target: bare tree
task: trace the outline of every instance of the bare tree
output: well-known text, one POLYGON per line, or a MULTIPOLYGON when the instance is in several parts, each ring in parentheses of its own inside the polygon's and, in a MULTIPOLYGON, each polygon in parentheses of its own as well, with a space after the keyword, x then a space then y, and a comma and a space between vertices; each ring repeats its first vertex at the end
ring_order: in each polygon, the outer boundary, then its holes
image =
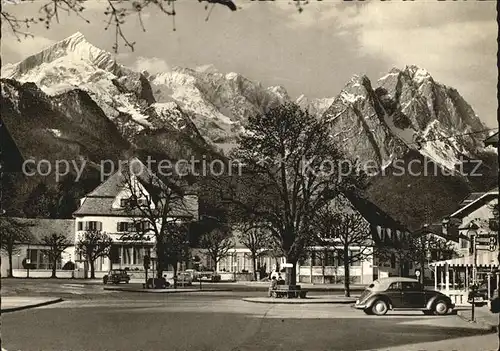
POLYGON ((113 242, 110 236, 103 232, 95 230, 90 230, 85 232, 84 232, 82 237, 78 241, 76 245, 76 249, 77 253, 82 255, 87 261, 90 267, 91 274, 89 278, 94 279, 95 277, 95 262, 98 258, 103 257, 109 257, 110 250, 113 242))
POLYGON ((353 263, 362 261, 371 256, 373 251, 373 244, 372 235, 369 224, 363 216, 343 197, 339 197, 323 208, 318 211, 316 224, 318 236, 318 240, 321 246, 326 247, 334 247, 343 263, 344 271, 344 288, 346 297, 350 297, 350 267, 353 263))
POLYGON ((328 122, 314 117, 294 103, 285 103, 269 110, 266 114, 250 117, 245 127, 247 132, 242 137, 239 145, 233 156, 243 164, 242 176, 228 179, 231 185, 225 185, 221 190, 225 196, 225 200, 231 204, 231 216, 242 222, 258 221, 262 227, 269 231, 271 239, 280 249, 281 253, 293 267, 290 278, 290 285, 296 285, 296 265, 314 232, 313 216, 332 198, 342 189, 350 187, 356 177, 342 175, 356 172, 356 162, 348 162, 332 139, 328 122))
MULTIPOLYGON (((130 16, 137 16, 143 33, 147 30, 142 15, 146 10, 150 9, 161 13, 172 18, 172 27, 175 32, 176 28, 175 19, 177 13, 175 8, 176 0, 137 0, 133 1, 123 0, 106 0, 106 6, 103 10, 103 14, 106 18, 104 30, 113 28, 115 33, 115 42, 113 46, 113 51, 118 52, 120 41, 126 47, 133 51, 136 43, 130 41, 122 28, 130 16)), ((74 15, 85 22, 90 23, 86 15, 86 8, 85 4, 86 0, 49 0, 45 1, 40 5, 38 17, 19 17, 9 12, 9 6, 15 6, 16 1, 14 0, 10 3, 4 4, 0 13, 2 20, 14 34, 19 41, 24 37, 33 37, 30 31, 31 27, 38 24, 43 24, 48 30, 54 23, 59 23, 62 15, 74 15)), ((223 6, 229 8, 232 12, 238 9, 232 0, 199 0, 199 2, 206 2, 210 4, 205 5, 205 9, 209 11, 206 19, 207 21, 215 5, 223 6)))
POLYGON ((214 272, 217 273, 217 265, 221 259, 227 257, 228 253, 234 246, 234 242, 231 231, 229 227, 225 225, 221 225, 205 233, 201 236, 200 243, 200 247, 208 252, 209 257, 214 263, 216 267, 214 272))
POLYGON ((264 249, 269 249, 270 243, 269 236, 269 232, 265 229, 256 224, 245 224, 238 226, 238 233, 237 231, 238 240, 246 247, 250 250, 250 254, 252 262, 254 280, 257 280, 257 260, 260 256, 264 249))
POLYGON ((30 222, 21 221, 15 218, 0 216, 0 234, 1 232, 0 247, 1 251, 7 254, 9 263, 8 277, 13 277, 13 255, 19 252, 19 247, 20 245, 29 241, 31 237, 31 233, 26 229, 34 224, 30 222))
POLYGON ((460 256, 456 250, 453 242, 447 238, 431 233, 425 233, 414 236, 410 236, 404 245, 394 245, 377 247, 375 252, 380 261, 385 261, 394 260, 399 266, 401 276, 405 275, 404 268, 406 264, 414 264, 420 268, 421 274, 419 278, 422 284, 424 282, 426 268, 428 270, 427 263, 435 261, 451 259, 460 256))
POLYGON ((133 158, 121 172, 123 179, 123 187, 127 190, 129 198, 124 199, 123 208, 134 224, 134 228, 137 233, 137 240, 141 241, 145 236, 153 235, 156 243, 157 269, 157 278, 162 278, 163 271, 167 268, 166 258, 178 256, 178 247, 165 245, 176 241, 179 234, 179 224, 193 221, 197 215, 186 201, 180 179, 173 176, 170 180, 163 180, 153 174, 151 170, 146 169, 139 160, 133 158), (174 185, 174 180, 179 182, 174 185), (169 252, 170 248, 174 252, 169 252))
MULTIPOLYGON (((178 263, 179 263, 188 259, 189 255, 188 227, 187 223, 177 222, 170 222, 167 224, 168 228, 168 234, 162 238, 164 241, 160 245, 163 261, 167 265, 172 265, 174 277, 177 277, 178 263)), ((177 279, 174 279, 174 288, 177 288, 177 279)))
POLYGON ((52 269, 52 273, 51 278, 56 278, 57 264, 61 258, 63 252, 69 247, 73 245, 73 243, 69 241, 67 237, 63 234, 52 233, 41 238, 42 244, 50 248, 42 250, 43 253, 47 255, 51 263, 52 269))
MULTIPOLYGON (((176 32, 176 24, 175 20, 177 13, 175 6, 177 0, 137 0, 133 1, 123 0, 106 0, 106 6, 103 10, 103 14, 106 18, 104 30, 114 28, 115 38, 115 42, 113 46, 114 53, 118 52, 120 41, 124 46, 133 51, 136 42, 130 42, 122 27, 131 16, 137 16, 142 31, 146 33, 146 26, 142 14, 149 9, 155 10, 172 19, 172 30, 176 32)), ((86 14, 85 0, 47 0, 40 5, 38 17, 23 16, 19 17, 8 11, 9 6, 15 6, 16 2, 21 2, 25 0, 13 0, 9 3, 4 4, 0 13, 2 20, 20 41, 23 37, 33 37, 30 31, 31 27, 38 24, 43 24, 48 30, 54 23, 59 23, 62 14, 74 15, 86 23, 91 23, 86 14)), ((215 6, 219 6, 227 8, 232 11, 239 9, 235 2, 231 0, 197 0, 202 3, 207 13, 204 21, 208 21, 211 14, 215 6)), ((308 4, 310 0, 296 0, 292 2, 300 14, 304 9, 304 5, 308 4)))

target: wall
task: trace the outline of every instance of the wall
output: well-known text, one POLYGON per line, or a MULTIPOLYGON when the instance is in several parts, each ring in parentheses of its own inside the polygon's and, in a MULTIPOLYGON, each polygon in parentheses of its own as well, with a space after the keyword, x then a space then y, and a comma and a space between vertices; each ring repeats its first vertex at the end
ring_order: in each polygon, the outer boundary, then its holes
MULTIPOLYGON (((51 276, 52 271, 50 270, 31 270, 30 268, 29 273, 29 278, 50 278, 51 276)), ((74 277, 74 271, 57 270, 56 273, 56 277, 59 278, 65 278, 69 279, 74 277)), ((26 269, 13 269, 13 276, 16 278, 26 278, 28 273, 26 269)))
MULTIPOLYGON (((18 248, 18 253, 13 254, 12 260, 13 270, 17 270, 24 271, 24 277, 26 272, 21 262, 28 256, 28 247, 31 249, 43 249, 47 247, 40 245, 20 245, 18 248)), ((71 246, 64 251, 61 256, 62 266, 69 261, 75 262, 75 247, 71 246)), ((1 277, 7 277, 8 273, 9 265, 8 255, 7 255, 2 252, 1 257, 1 277)), ((48 271, 50 276, 51 270, 40 270, 41 272, 48 271)), ((32 271, 34 271, 30 269, 30 276, 32 271)), ((64 271, 60 270, 60 272, 68 272, 64 271)))
MULTIPOLYGON (((113 241, 118 244, 125 244, 133 246, 152 246, 155 241, 154 235, 149 235, 149 240, 145 240, 141 243, 132 241, 125 242, 121 240, 122 235, 127 233, 117 231, 117 226, 119 222, 132 222, 131 217, 113 216, 84 216, 80 217, 77 217, 75 221, 75 241, 78 242, 85 232, 84 230, 78 231, 78 222, 96 221, 102 223, 102 231, 109 235, 113 241)), ((134 268, 136 267, 142 269, 143 265, 139 264, 135 265, 131 264, 124 265, 120 264, 115 264, 111 267, 109 258, 105 257, 97 260, 95 266, 96 272, 107 272, 110 268, 123 268, 127 267, 134 268)), ((83 269, 85 264, 79 262, 76 267, 83 269)), ((102 273, 103 276, 106 273, 102 273)))

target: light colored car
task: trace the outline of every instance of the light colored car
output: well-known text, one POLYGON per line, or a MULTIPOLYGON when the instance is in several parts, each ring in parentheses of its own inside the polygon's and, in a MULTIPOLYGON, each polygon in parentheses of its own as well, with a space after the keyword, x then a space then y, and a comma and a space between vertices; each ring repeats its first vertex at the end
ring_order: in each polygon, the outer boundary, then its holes
MULTIPOLYGON (((177 275, 177 286, 188 286, 192 285, 193 280, 192 275, 186 272, 179 272, 177 275)), ((169 285, 172 286, 174 285, 174 281, 173 277, 167 279, 167 282, 171 284, 169 285)))
POLYGON ((455 306, 448 296, 438 291, 430 290, 425 289, 416 279, 401 277, 391 277, 378 279, 368 286, 356 302, 354 308, 363 310, 367 314, 384 315, 390 310, 421 310, 424 314, 429 315, 433 314, 440 315, 444 315, 452 311, 455 306))

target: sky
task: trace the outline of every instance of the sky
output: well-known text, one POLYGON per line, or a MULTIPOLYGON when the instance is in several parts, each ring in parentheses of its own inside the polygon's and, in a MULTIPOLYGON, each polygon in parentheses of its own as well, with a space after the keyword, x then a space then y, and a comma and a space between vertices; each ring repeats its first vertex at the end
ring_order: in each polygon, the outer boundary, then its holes
MULTIPOLYGON (((152 73, 169 70, 174 66, 193 68, 210 64, 222 72, 237 72, 266 86, 283 85, 293 98, 305 93, 307 97, 334 97, 354 74, 366 74, 374 84, 393 67, 403 68, 407 65, 416 65, 427 70, 438 81, 458 90, 488 127, 498 127, 496 90, 497 78, 497 31, 495 1, 442 2, 438 0, 345 2, 338 0, 310 1, 301 14, 289 0, 263 1, 233 0, 240 8, 233 13, 227 7, 215 6, 208 21, 204 3, 193 0, 177 0, 176 5, 176 32, 171 19, 156 9, 145 10, 142 17, 147 32, 141 30, 137 16, 128 17, 123 29, 128 40, 137 42, 133 53, 121 44, 116 58, 121 63, 139 70, 146 69, 152 73)), ((86 0, 83 14, 90 24, 74 15, 61 14, 59 22, 46 29, 43 24, 31 26, 29 32, 35 36, 18 42, 3 20, 1 54, 3 63, 17 62, 78 31, 84 34, 88 41, 98 47, 113 52, 114 29, 104 30, 106 2, 99 0, 86 0)), ((36 16, 39 9, 46 1, 36 1, 5 6, 1 9, 19 17, 36 16)))

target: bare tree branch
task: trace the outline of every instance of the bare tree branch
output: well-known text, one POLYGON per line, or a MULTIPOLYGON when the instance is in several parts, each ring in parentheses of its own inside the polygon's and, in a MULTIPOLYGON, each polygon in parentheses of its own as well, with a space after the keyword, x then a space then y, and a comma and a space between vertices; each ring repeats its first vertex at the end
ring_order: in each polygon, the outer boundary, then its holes
POLYGON ((48 256, 52 266, 52 273, 51 277, 56 279, 56 274, 57 264, 60 259, 63 252, 69 247, 73 245, 66 236, 62 234, 53 233, 45 236, 41 239, 42 244, 49 247, 48 249, 43 249, 42 252, 48 256))

